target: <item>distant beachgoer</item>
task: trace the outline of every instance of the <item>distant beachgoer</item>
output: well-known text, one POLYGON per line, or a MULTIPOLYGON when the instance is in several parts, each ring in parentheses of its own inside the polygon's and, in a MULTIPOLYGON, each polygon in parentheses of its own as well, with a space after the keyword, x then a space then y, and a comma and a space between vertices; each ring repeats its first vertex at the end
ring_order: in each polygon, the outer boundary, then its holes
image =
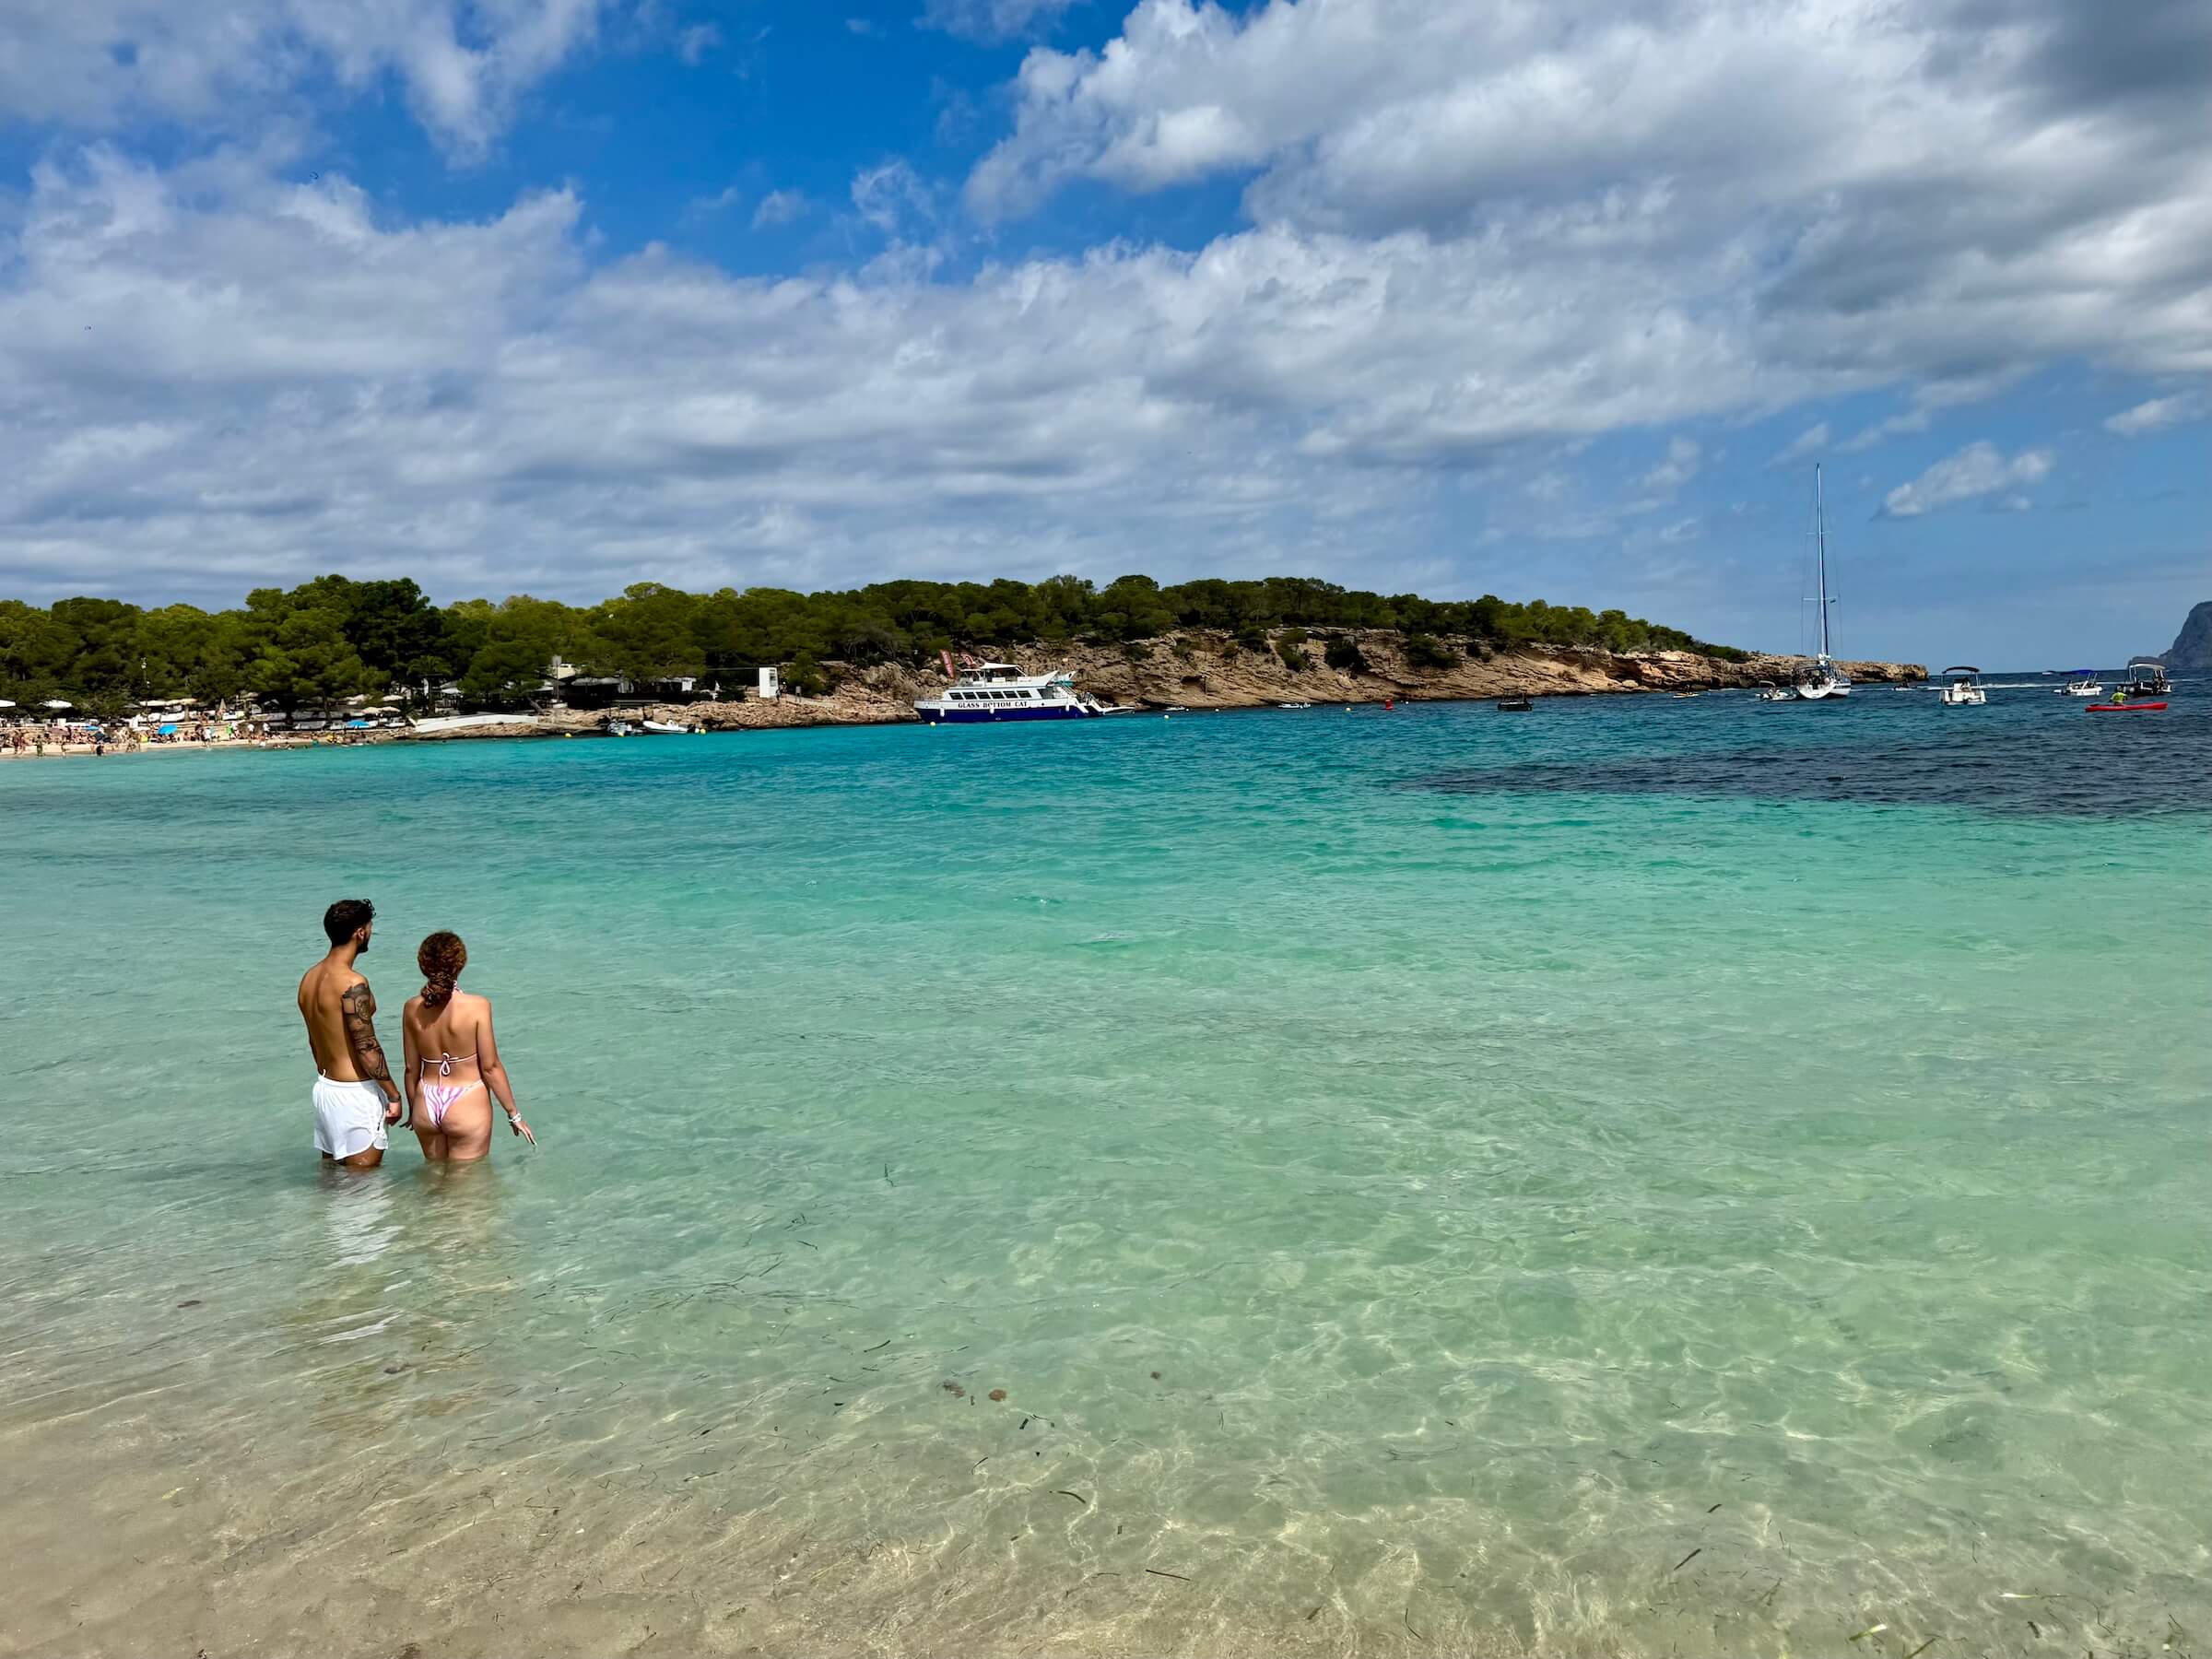
POLYGON ((468 959, 464 942, 454 933, 441 931, 426 936, 418 951, 418 964, 425 977, 424 990, 403 1008, 405 1079, 410 1109, 408 1124, 417 1134, 426 1159, 435 1161, 472 1161, 488 1156, 492 1134, 491 1099, 496 1096, 512 1131, 535 1147, 535 1135, 516 1108, 512 1085, 498 1053, 489 999, 458 992, 455 983, 468 959))
POLYGON ((374 1030, 375 997, 354 963, 371 946, 374 909, 367 900, 347 900, 330 905, 323 921, 331 949, 301 980, 297 998, 319 1075, 312 1092, 316 1146, 325 1159, 359 1170, 378 1166, 388 1145, 387 1126, 400 1119, 401 1096, 374 1030))

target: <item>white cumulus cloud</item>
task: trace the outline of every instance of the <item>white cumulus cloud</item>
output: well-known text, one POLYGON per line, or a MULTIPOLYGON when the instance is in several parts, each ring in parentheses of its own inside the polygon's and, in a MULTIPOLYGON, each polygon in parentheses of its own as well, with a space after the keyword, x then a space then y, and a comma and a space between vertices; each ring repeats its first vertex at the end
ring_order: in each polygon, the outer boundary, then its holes
MULTIPOLYGON (((2212 369, 2212 149, 2202 143, 2204 76, 2212 72, 2212 6, 2023 0, 1995 28, 1983 1, 1547 0, 1281 0, 1239 11, 1204 0, 1140 0, 1102 50, 1030 52, 1015 87, 1015 126, 970 175, 969 205, 986 218, 1018 217, 1075 179, 1143 193, 1223 176, 1245 180, 1244 206, 1255 223, 1378 240, 1407 232, 1458 248, 1469 263, 1583 260, 1637 276, 1641 303, 1723 330, 1762 361, 1806 364, 1859 387, 1924 382, 1990 390, 2028 367, 2074 354, 2146 374, 2212 369)), ((1925 418, 1923 410, 1877 429, 1869 442, 1925 418)))
POLYGON ((2104 428, 2119 435, 2132 438, 2201 418, 2207 408, 2204 398, 2193 393, 2183 393, 2146 401, 2112 416, 2103 422, 2104 428))
MULTIPOLYGON (((1884 499, 1883 515, 1894 518, 1914 517, 1965 501, 2038 482, 2049 473, 2054 461, 2050 450, 2029 450, 2006 459, 1994 444, 1983 440, 1930 466, 1918 478, 1890 490, 1884 499)), ((2001 497, 1999 504, 2016 511, 2026 507, 2028 499, 2015 493, 2001 497)))
POLYGON ((258 128, 270 108, 304 81, 324 75, 358 90, 391 76, 422 123, 458 156, 473 156, 485 148, 508 119, 515 99, 594 36, 604 0, 223 0, 219 6, 178 5, 171 0, 32 0, 0 6, 0 116, 89 129, 117 127, 153 117, 244 129, 258 128))
MULTIPOLYGON (((1589 419, 1579 390, 1533 371, 1566 339, 1587 354, 1586 317, 1561 315, 1555 342, 1514 338, 1448 266, 1382 304, 1406 269, 1347 243, 1255 233, 1191 257, 1150 248, 991 266, 958 284, 889 266, 872 274, 744 280, 659 250, 594 266, 579 199, 562 191, 528 196, 486 221, 387 223, 358 187, 330 177, 312 188, 244 172, 176 177, 99 147, 40 165, 20 221, 0 234, 0 426, 12 463, 0 476, 0 593, 128 590, 218 599, 327 569, 417 573, 441 594, 519 588, 591 597, 638 579, 826 585, 905 573, 1042 575, 1058 569, 1349 570, 1388 582, 1375 547, 1429 546, 1438 498, 1391 461, 1509 451, 1531 425, 1589 419)), ((1622 413, 1670 417, 1633 349, 1602 371, 1622 413)))

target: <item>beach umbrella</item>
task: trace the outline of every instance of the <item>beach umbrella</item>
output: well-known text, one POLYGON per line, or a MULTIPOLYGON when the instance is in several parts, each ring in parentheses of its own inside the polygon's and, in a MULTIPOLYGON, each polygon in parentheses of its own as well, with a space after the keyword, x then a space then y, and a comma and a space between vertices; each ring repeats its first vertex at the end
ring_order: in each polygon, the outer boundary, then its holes
POLYGON ((73 707, 72 703, 65 700, 49 700, 41 705, 48 710, 60 711, 65 711, 73 707))
POLYGON ((11 709, 17 706, 12 700, 0 699, 0 709, 11 709))

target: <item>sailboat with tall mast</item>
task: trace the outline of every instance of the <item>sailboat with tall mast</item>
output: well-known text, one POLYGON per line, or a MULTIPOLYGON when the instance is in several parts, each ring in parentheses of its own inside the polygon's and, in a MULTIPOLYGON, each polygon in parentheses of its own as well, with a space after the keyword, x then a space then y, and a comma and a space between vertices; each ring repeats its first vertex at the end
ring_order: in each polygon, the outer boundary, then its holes
POLYGON ((1830 652, 1830 607, 1833 603, 1828 593, 1826 576, 1824 496, 1821 468, 1816 465, 1816 525, 1818 592, 1818 652, 1814 671, 1792 689, 1798 700, 1823 701, 1847 697, 1852 689, 1850 679, 1834 664, 1830 652))

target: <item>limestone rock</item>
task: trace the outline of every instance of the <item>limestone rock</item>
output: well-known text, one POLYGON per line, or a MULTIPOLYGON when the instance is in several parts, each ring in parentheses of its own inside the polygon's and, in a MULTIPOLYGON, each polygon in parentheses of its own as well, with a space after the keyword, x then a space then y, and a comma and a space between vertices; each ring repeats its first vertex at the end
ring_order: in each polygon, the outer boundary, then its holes
POLYGON ((2162 658, 2169 672, 2181 671, 2198 673, 2212 671, 2212 599, 2194 605, 2173 642, 2162 658))

